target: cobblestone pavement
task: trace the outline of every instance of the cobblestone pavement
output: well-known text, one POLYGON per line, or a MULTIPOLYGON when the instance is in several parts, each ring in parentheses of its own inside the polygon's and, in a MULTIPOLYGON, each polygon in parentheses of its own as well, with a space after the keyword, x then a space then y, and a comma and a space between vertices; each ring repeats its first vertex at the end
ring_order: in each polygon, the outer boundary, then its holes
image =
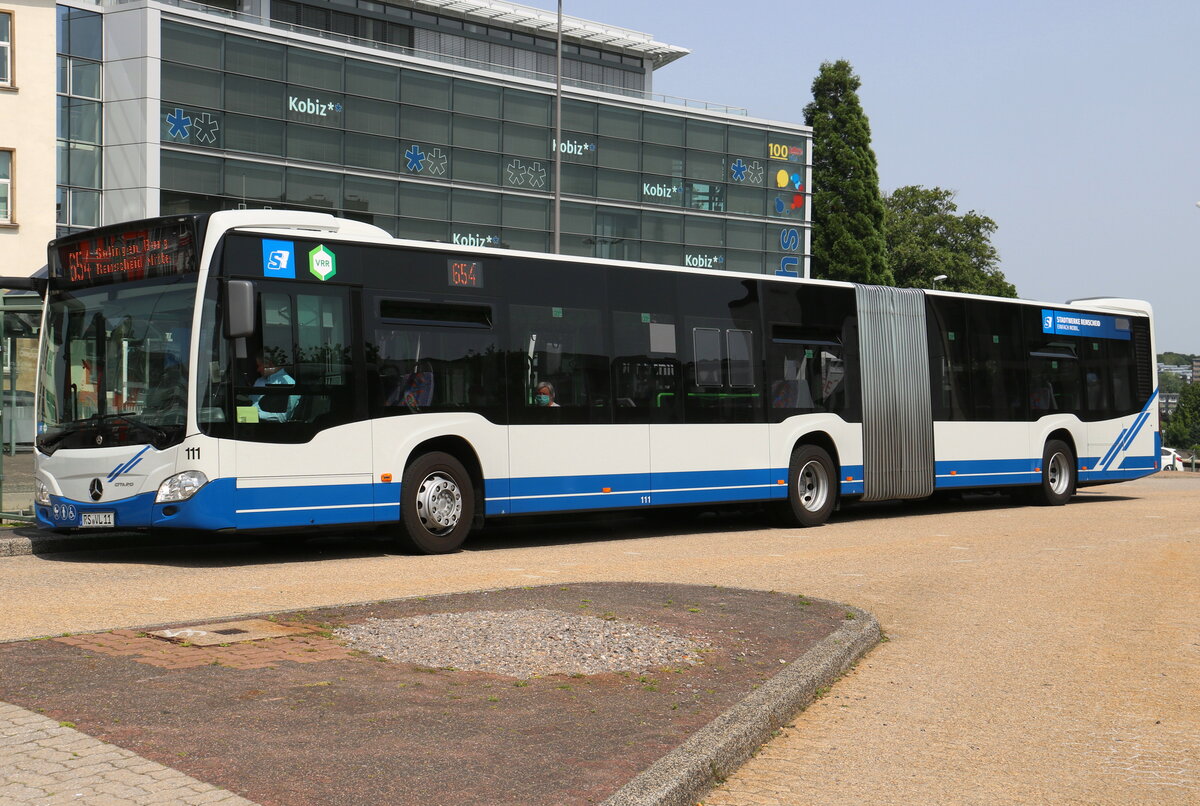
POLYGON ((78 804, 82 806, 128 806, 132 804, 159 804, 163 806, 256 806, 252 802, 141 757, 121 748, 101 742, 58 722, 11 704, 0 702, 0 806, 56 806, 60 804, 78 804))

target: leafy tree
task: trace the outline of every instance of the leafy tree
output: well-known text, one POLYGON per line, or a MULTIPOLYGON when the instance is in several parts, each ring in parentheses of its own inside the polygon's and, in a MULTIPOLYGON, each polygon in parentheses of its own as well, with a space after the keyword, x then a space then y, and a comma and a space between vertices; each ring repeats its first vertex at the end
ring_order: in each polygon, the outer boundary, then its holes
POLYGON ((1180 393, 1178 404, 1163 432, 1163 440, 1168 446, 1184 449, 1191 449, 1200 444, 1200 383, 1192 383, 1184 386, 1180 393))
POLYGON ((917 185, 898 188, 883 199, 886 210, 884 230, 890 266, 897 286, 931 288, 935 277, 946 275, 936 286, 941 289, 1005 297, 1017 297, 1016 290, 999 269, 999 254, 990 239, 998 226, 993 220, 974 211, 958 214, 954 191, 917 185))
POLYGON ((813 225, 811 273, 815 277, 887 285, 894 284, 887 264, 886 244, 883 236, 884 208, 880 193, 876 158, 870 144, 870 126, 856 92, 861 83, 848 61, 824 62, 812 85, 813 100, 804 110, 806 124, 813 128, 813 225))
POLYGON ((1157 362, 1169 365, 1177 365, 1190 366, 1193 361, 1193 355, 1181 354, 1173 352, 1165 352, 1159 354, 1157 358, 1157 362))
POLYGON ((1161 393, 1177 393, 1182 392, 1183 387, 1186 385, 1183 379, 1178 375, 1174 373, 1163 372, 1158 374, 1159 389, 1161 393))

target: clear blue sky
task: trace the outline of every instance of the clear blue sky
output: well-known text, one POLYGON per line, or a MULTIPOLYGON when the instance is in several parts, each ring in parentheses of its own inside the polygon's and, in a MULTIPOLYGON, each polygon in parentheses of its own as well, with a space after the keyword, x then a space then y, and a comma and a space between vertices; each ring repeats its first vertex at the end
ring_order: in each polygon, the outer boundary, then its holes
MULTIPOLYGON (((1126 296, 1148 299, 1157 311, 1157 349, 1200 354, 1200 129, 1200 0, 1126 2, 1069 0, 917 0, 684 2, 680 0, 564 0, 565 14, 641 31, 693 53, 655 73, 655 92, 745 107, 755 117, 801 123, 814 76, 824 60, 848 59, 862 80, 860 99, 869 118, 884 191, 912 183, 956 190, 960 213, 971 209, 995 219, 1003 271, 1023 298, 1052 302, 1081 297, 1126 296)), ((524 0, 527 4, 554 10, 555 0, 524 0)))

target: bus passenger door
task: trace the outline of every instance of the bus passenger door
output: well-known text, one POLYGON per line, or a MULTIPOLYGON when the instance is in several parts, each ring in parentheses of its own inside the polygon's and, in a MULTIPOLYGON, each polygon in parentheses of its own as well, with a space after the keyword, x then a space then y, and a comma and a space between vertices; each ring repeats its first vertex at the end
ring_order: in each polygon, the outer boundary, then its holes
POLYGON ((765 421, 765 383, 763 375, 760 312, 757 281, 709 276, 687 276, 677 275, 677 309, 672 347, 676 370, 671 388, 660 391, 650 433, 653 504, 703 504, 766 499, 786 494, 786 484, 779 486, 770 461, 769 427, 765 421))
POLYGON ((510 399, 509 413, 510 503, 512 514, 635 507, 649 502, 648 425, 628 421, 624 412, 615 419, 605 311, 595 302, 588 306, 511 304, 510 399))
POLYGON ((370 428, 360 390, 362 373, 361 360, 353 346, 358 340, 351 314, 357 293, 348 287, 258 280, 257 287, 259 334, 250 340, 248 355, 237 368, 234 458, 237 479, 234 494, 236 526, 241 529, 368 523, 374 519, 374 495, 371 471, 370 428))

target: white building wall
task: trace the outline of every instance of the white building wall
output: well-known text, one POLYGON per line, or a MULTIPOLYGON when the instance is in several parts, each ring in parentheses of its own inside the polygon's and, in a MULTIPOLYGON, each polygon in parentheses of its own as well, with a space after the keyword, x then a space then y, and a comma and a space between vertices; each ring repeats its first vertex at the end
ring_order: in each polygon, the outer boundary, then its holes
POLYGON ((12 205, 12 224, 0 225, 0 275, 27 276, 46 266, 46 244, 55 237, 56 205, 56 13, 54 0, 0 0, 0 9, 11 13, 13 18, 12 43, 13 70, 11 87, 0 88, 0 147, 13 150, 12 205))

